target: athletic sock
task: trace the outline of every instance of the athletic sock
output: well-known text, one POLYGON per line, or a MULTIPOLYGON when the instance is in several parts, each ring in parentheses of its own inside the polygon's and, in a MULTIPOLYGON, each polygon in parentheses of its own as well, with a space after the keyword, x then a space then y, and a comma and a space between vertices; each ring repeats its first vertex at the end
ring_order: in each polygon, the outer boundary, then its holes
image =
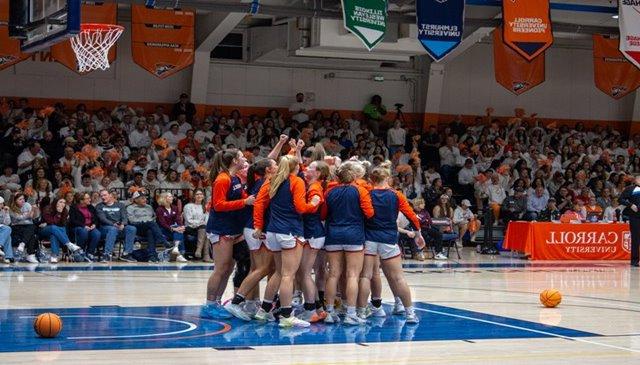
POLYGON ((304 310, 309 311, 311 311, 316 309, 316 304, 314 303, 306 303, 305 301, 304 306, 304 310))
POLYGON ((371 303, 375 308, 380 308, 382 302, 381 298, 372 298, 371 303))
POLYGON ((347 306, 347 315, 354 316, 356 315, 356 307, 354 306, 347 306))
POLYGON ((273 307, 273 302, 265 300, 264 300, 261 305, 261 307, 264 311, 269 312, 270 312, 273 307))
POLYGON ((332 312, 334 311, 334 305, 332 304, 329 305, 329 304, 325 307, 327 308, 327 312, 331 313, 332 312))
POLYGON ((292 311, 292 307, 288 306, 290 307, 281 307, 280 310, 280 314, 285 318, 289 318, 291 315, 292 311))
POLYGON ((211 306, 209 305, 214 305, 219 304, 219 301, 215 300, 211 301, 213 300, 207 300, 206 303, 206 305, 211 306))
POLYGON ((405 313, 408 314, 414 314, 414 307, 412 306, 408 306, 410 307, 405 307, 405 313))
POLYGON ((319 300, 316 300, 315 303, 315 308, 316 310, 323 309, 323 302, 319 300))
POLYGON ((395 297, 394 299, 396 304, 402 304, 402 301, 400 297, 395 297))
POLYGON ((325 299, 325 292, 323 291, 318 291, 318 301, 321 301, 319 302, 324 303, 325 299))
POLYGON ((245 301, 245 297, 241 294, 237 293, 234 296, 233 300, 232 298, 232 304, 237 305, 238 305, 245 301))

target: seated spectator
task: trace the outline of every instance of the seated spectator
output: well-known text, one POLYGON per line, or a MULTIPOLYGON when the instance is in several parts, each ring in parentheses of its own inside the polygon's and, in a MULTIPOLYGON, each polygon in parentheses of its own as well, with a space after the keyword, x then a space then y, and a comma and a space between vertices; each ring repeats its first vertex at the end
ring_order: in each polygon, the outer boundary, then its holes
POLYGON ((136 227, 138 235, 146 238, 147 244, 147 257, 149 262, 158 262, 159 260, 156 250, 156 245, 161 244, 167 248, 171 246, 164 236, 160 227, 157 223, 155 214, 153 208, 147 204, 147 197, 144 192, 135 191, 132 195, 133 204, 127 206, 127 217, 130 224, 136 227))
POLYGON ((444 218, 453 219, 454 211, 450 203, 450 197, 446 194, 442 194, 437 205, 433 209, 433 218, 444 218))
POLYGON ((65 245, 71 254, 81 248, 70 241, 66 228, 69 218, 69 213, 67 204, 65 198, 58 198, 51 201, 53 202, 42 209, 42 223, 40 224, 39 237, 50 241, 51 249, 50 263, 56 263, 59 261, 60 249, 61 245, 65 245))
POLYGON ((527 200, 524 194, 524 190, 521 188, 516 188, 514 195, 507 197, 503 202, 501 209, 501 217, 506 227, 510 221, 523 219, 523 217, 526 211, 527 204, 527 200))
POLYGON ((174 246, 171 252, 177 262, 184 262, 188 261, 181 255, 184 253, 184 237, 185 227, 182 223, 182 216, 180 211, 177 206, 174 205, 174 197, 170 192, 161 193, 158 199, 158 205, 156 212, 157 222, 168 241, 173 241, 174 246))
POLYGON ((442 234, 439 229, 433 226, 431 216, 425 208, 425 201, 421 198, 415 198, 412 203, 414 210, 416 213, 421 225, 421 233, 425 242, 432 242, 433 244, 435 254, 434 259, 439 260, 447 260, 448 258, 443 250, 442 243, 442 234))
POLYGON ((76 193, 74 199, 74 205, 71 206, 69 212, 69 227, 73 233, 77 245, 81 247, 85 252, 88 259, 92 261, 96 261, 96 256, 98 246, 101 236, 101 234, 97 227, 98 223, 97 211, 91 203, 91 195, 85 192, 83 193, 76 193))
POLYGON ((500 217, 500 213, 501 207, 507 196, 503 186, 500 181, 500 177, 497 173, 493 173, 491 177, 491 182, 487 188, 487 195, 489 203, 489 206, 492 211, 494 219, 494 224, 497 224, 500 217))
POLYGON ((579 212, 585 208, 580 204, 582 203, 575 203, 577 204, 573 205, 571 209, 569 209, 562 214, 560 218, 560 221, 564 223, 580 223, 583 219, 583 215, 579 212))
POLYGON ((455 209, 452 220, 454 227, 458 234, 458 238, 456 243, 459 247, 463 247, 463 240, 466 233, 469 232, 470 234, 470 241, 475 244, 475 237, 477 233, 479 227, 477 224, 476 218, 470 208, 471 204, 468 199, 464 199, 459 206, 455 209))
POLYGON ((619 198, 613 197, 611 200, 611 204, 606 207, 603 214, 603 220, 607 222, 616 222, 621 220, 622 212, 625 208, 619 202, 619 198))
POLYGON ((527 201, 527 209, 526 220, 537 220, 538 216, 542 210, 546 209, 549 198, 547 193, 545 194, 546 190, 543 186, 537 186, 533 195, 528 196, 527 201))
POLYGON ((19 176, 13 173, 13 168, 9 165, 5 165, 3 173, 0 177, 0 194, 4 199, 6 201, 10 201, 11 195, 17 192, 21 189, 20 180, 19 176))
POLYGON ((412 259, 420 261, 424 261, 425 257, 423 252, 423 248, 418 247, 416 241, 417 227, 413 227, 410 221, 402 213, 398 213, 397 224, 399 236, 399 245, 403 242, 408 244, 412 254, 412 259))
POLYGON ((122 255, 119 258, 120 261, 129 262, 136 262, 132 255, 136 233, 136 228, 128 224, 128 220, 125 205, 117 201, 117 196, 115 192, 110 192, 104 189, 100 193, 101 202, 96 207, 97 217, 100 225, 99 230, 105 241, 105 248, 102 256, 99 262, 108 262, 112 260, 113 251, 117 238, 124 239, 124 246, 122 255))
POLYGON ((211 248, 206 236, 206 225, 209 215, 205 207, 205 192, 201 189, 195 189, 192 202, 187 204, 184 208, 183 214, 185 226, 185 235, 193 236, 197 237, 197 245, 193 256, 197 259, 201 259, 205 262, 212 262, 211 255, 211 248))
POLYGON ((11 222, 9 207, 5 206, 4 198, 0 197, 0 262, 7 264, 13 263, 13 253, 11 241, 11 235, 12 231, 10 226, 11 222))
POLYGON ((36 227, 33 220, 38 217, 38 210, 27 202, 24 194, 20 193, 16 193, 10 206, 10 210, 12 234, 12 243, 19 243, 16 251, 19 256, 23 256, 26 248, 26 261, 30 263, 38 263, 35 253, 36 254, 38 243, 36 235, 36 227))
POLYGON ((548 201, 547 207, 542 211, 540 213, 538 217, 538 221, 547 221, 545 222, 556 221, 560 219, 561 213, 557 207, 555 198, 551 197, 548 201))

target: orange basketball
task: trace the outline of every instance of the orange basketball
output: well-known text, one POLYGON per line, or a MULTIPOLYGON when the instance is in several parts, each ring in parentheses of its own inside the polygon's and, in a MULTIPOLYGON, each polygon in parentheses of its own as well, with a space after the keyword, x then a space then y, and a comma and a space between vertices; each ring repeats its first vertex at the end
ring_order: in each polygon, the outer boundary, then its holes
POLYGON ((33 324, 35 332, 41 337, 46 338, 53 338, 57 336, 61 331, 63 326, 62 321, 59 316, 53 313, 44 313, 37 316, 33 324))
POLYGON ((557 306, 561 303, 562 297, 561 293, 555 289, 546 289, 540 293, 540 301, 544 306, 549 308, 553 308, 557 306))

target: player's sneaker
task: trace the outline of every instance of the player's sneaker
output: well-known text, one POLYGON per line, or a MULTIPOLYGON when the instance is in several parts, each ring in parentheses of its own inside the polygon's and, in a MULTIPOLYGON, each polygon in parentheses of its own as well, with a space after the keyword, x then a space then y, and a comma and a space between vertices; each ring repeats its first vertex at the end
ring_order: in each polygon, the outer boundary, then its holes
POLYGON ((215 303, 217 304, 208 304, 203 306, 201 310, 201 317, 209 319, 229 319, 233 316, 228 312, 226 310, 221 304, 215 303))
POLYGON ((310 323, 301 319, 300 319, 295 316, 291 316, 289 317, 281 317, 279 323, 279 327, 284 328, 296 327, 300 327, 304 328, 310 326, 310 323))
POLYGON ((347 314, 344 319, 343 323, 346 325, 357 326, 366 324, 366 320, 361 318, 356 315, 353 315, 347 314))
POLYGON ((405 317, 406 319, 406 323, 411 324, 417 324, 419 323, 419 319, 415 313, 415 312, 411 313, 407 313, 405 317))
POLYGON ((384 317, 388 316, 387 315, 383 307, 382 306, 378 307, 372 306, 370 306, 366 309, 369 309, 370 313, 370 316, 379 318, 384 317))
POLYGON ((298 318, 304 321, 311 323, 315 323, 320 321, 324 318, 314 310, 307 310, 309 311, 304 311, 297 315, 298 318))
POLYGON ((340 318, 336 312, 327 312, 327 315, 325 319, 324 318, 324 323, 331 324, 338 324, 341 322, 340 318))
POLYGON ((275 317, 272 312, 267 312, 262 308, 260 308, 256 313, 254 316, 254 319, 265 322, 273 322, 276 320, 275 317))
POLYGON ((251 318, 249 314, 245 312, 241 306, 233 303, 229 302, 224 307, 226 311, 227 311, 235 317, 241 319, 245 321, 251 321, 252 318, 251 318))
POLYGON ((405 308, 401 301, 397 300, 396 299, 392 313, 394 315, 400 315, 405 313, 405 308))

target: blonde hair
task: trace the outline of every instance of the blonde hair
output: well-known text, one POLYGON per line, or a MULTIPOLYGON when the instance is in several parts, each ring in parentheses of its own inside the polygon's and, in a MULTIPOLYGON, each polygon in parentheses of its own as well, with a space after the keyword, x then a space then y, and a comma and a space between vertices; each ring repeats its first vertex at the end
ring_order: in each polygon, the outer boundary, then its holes
POLYGON ((346 161, 339 166, 336 171, 336 176, 340 183, 350 183, 354 181, 357 177, 356 172, 356 166, 360 166, 358 164, 352 161, 346 161))
POLYGON ((388 168, 382 167, 378 167, 374 168, 370 175, 372 183, 377 184, 378 184, 391 177, 391 172, 388 168))
POLYGON ((416 198, 412 200, 411 203, 412 204, 414 208, 416 208, 420 205, 423 204, 425 204, 425 200, 422 198, 416 198))
POLYGON ((282 184, 288 177, 295 170, 298 165, 298 159, 294 156, 286 155, 281 157, 276 174, 271 178, 270 185, 269 194, 270 198, 273 198, 282 184))
POLYGON ((169 195, 173 196, 173 194, 169 192, 162 192, 157 199, 157 201, 158 205, 159 205, 166 208, 167 202, 167 198, 169 195))

